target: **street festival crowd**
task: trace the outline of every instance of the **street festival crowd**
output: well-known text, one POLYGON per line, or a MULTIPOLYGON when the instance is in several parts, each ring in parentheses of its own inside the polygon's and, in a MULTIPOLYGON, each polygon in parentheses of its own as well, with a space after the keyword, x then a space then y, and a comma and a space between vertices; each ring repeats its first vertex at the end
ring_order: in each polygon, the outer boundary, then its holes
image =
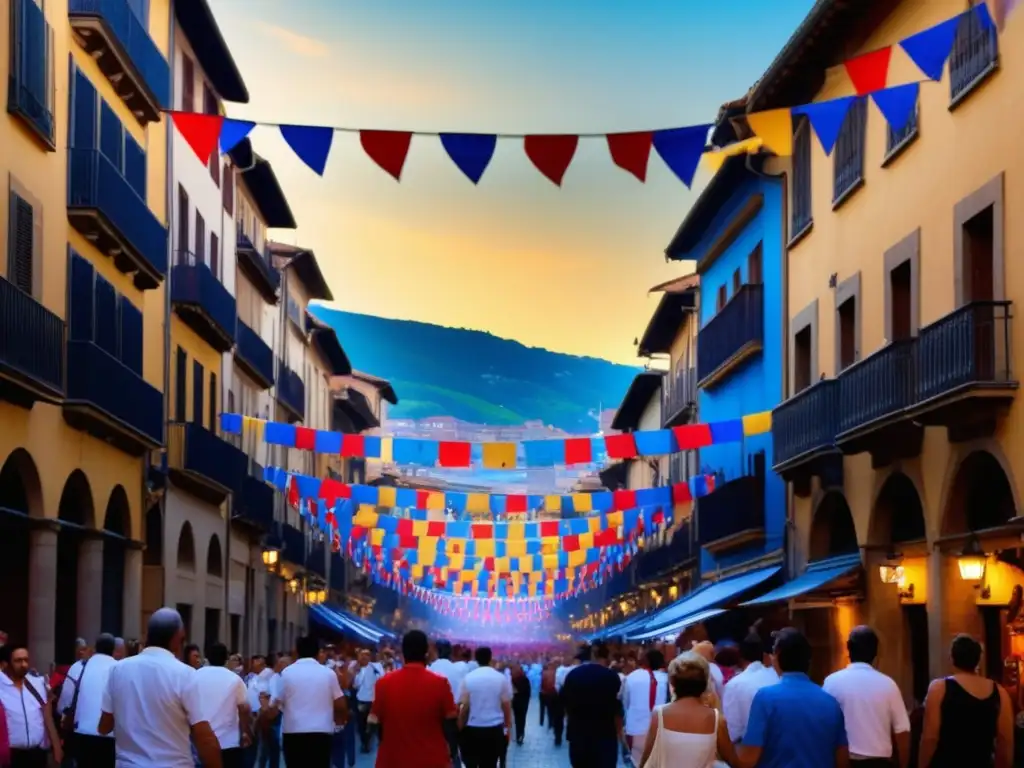
POLYGON ((573 768, 614 768, 622 763, 643 768, 820 768, 835 767, 1010 768, 1014 763, 1014 718, 1011 700, 1004 688, 979 674, 982 646, 971 636, 957 635, 949 650, 950 676, 931 682, 920 718, 909 716, 896 682, 875 669, 880 640, 869 626, 854 627, 847 640, 849 663, 817 685, 808 678, 813 649, 800 631, 788 627, 765 636, 756 626, 738 643, 694 642, 691 647, 583 645, 571 659, 558 656, 563 647, 455 647, 445 638, 432 643, 421 629, 406 632, 399 649, 324 645, 311 636, 299 638, 293 651, 245 661, 218 643, 205 650, 186 644, 184 623, 175 609, 163 608, 150 617, 145 644, 128 644, 107 634, 78 643, 79 659, 71 668, 48 679, 35 672, 25 645, 9 640, 0 649, 0 767, 9 768, 75 767, 207 768, 353 768, 358 752, 375 753, 377 768, 499 768, 523 741, 532 698, 537 696, 538 727, 551 730, 553 750, 567 749, 573 768))

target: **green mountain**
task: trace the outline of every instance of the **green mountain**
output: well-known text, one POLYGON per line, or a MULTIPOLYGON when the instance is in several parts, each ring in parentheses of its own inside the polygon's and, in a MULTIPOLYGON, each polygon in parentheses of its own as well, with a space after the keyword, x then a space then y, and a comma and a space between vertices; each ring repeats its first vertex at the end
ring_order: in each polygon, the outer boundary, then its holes
POLYGON ((592 414, 599 407, 615 409, 639 369, 594 358, 569 355, 531 347, 484 332, 346 312, 324 306, 309 307, 313 315, 334 328, 355 369, 389 379, 395 387, 400 403, 388 410, 393 418, 417 418, 445 415, 472 422, 499 425, 536 420, 576 433, 593 432, 597 425, 592 414))

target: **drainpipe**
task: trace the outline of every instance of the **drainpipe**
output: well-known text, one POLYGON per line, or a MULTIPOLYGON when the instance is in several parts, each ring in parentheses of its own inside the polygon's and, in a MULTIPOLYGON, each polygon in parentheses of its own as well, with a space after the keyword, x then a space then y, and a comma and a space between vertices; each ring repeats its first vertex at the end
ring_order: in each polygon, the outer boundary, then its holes
MULTIPOLYGON (((223 636, 230 640, 230 601, 232 532, 233 508, 233 492, 227 498, 225 545, 225 557, 227 570, 224 580, 224 609, 222 619, 224 631, 223 636)), ((221 185, 222 199, 220 205, 221 231, 218 240, 218 247, 221 251, 218 255, 218 263, 223 273, 225 265, 224 255, 225 229, 225 213, 223 203, 223 187, 225 180, 221 174, 221 185)), ((227 383, 225 375, 224 355, 222 353, 221 383, 221 411, 223 411, 225 387, 227 383)), ((220 161, 219 152, 216 147, 213 152, 217 154, 218 172, 220 174, 220 161)), ((245 473, 243 480, 249 469, 247 456, 245 473)), ((238 652, 239 648, 231 648, 232 653, 238 652)), ((237 283, 233 294, 237 297, 237 283)), ((236 330, 237 328, 237 306, 236 308, 236 330)), ((211 425, 215 430, 217 425, 211 425)), ((232 168, 231 175, 235 174, 232 168)), ((231 365, 233 373, 233 361, 231 365)), ((244 453, 244 445, 241 447, 244 453)))

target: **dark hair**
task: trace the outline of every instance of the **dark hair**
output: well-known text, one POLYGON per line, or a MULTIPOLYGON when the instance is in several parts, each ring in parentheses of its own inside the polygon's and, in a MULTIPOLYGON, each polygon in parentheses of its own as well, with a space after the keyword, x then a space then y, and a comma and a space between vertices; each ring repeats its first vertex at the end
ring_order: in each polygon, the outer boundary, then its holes
POLYGON ((610 650, 608 646, 603 643, 599 643, 594 645, 592 649, 594 657, 600 660, 608 660, 610 657, 610 650))
POLYGON ((219 667, 225 665, 229 657, 229 653, 225 644, 218 642, 210 645, 207 650, 207 658, 211 666, 219 667))
POLYGON ((260 654, 253 654, 250 658, 251 663, 253 661, 261 660, 265 662, 266 662, 266 658, 264 655, 260 654))
POLYGON ((778 631, 775 635, 774 652, 779 668, 783 672, 807 673, 810 667, 812 652, 810 644, 804 635, 797 629, 789 627, 778 631))
POLYGON ((579 647, 575 658, 581 662, 588 662, 591 660, 593 652, 593 647, 587 643, 579 647))
POLYGON ((402 653, 406 663, 422 663, 426 661, 429 646, 429 642, 425 633, 419 630, 411 630, 404 635, 402 641, 402 653))
POLYGON ((739 664, 741 657, 740 651, 736 645, 730 643, 719 648, 716 653, 714 659, 715 663, 722 667, 735 667, 739 664))
POLYGON ((676 665, 670 676, 670 684, 677 699, 690 698, 699 698, 707 691, 708 681, 708 668, 700 664, 683 660, 680 664, 676 665))
POLYGON ((492 660, 492 650, 488 647, 478 647, 475 652, 475 659, 478 665, 482 667, 489 666, 492 660))
POLYGON ((0 647, 0 663, 9 664, 15 651, 21 649, 27 649, 27 645, 23 643, 10 643, 10 642, 0 647))
POLYGON ((851 662, 872 664, 878 655, 879 641, 878 636, 871 627, 863 625, 855 627, 850 633, 847 642, 848 654, 851 662))
POLYGON ((452 647, 450 642, 446 640, 439 640, 436 644, 436 650, 439 658, 444 659, 450 659, 452 654, 452 647))
POLYGON ((320 642, 314 637, 306 635, 298 638, 296 641, 296 653, 298 658, 314 658, 318 655, 320 648, 320 642))
POLYGON ((198 645, 194 644, 189 644, 184 647, 183 652, 183 658, 187 660, 190 655, 194 651, 201 654, 200 650, 198 645))
POLYGON ((952 663, 955 668, 962 671, 975 672, 980 664, 982 653, 982 647, 980 643, 968 634, 958 634, 952 641, 950 653, 952 663))
POLYGON ((112 656, 115 650, 116 644, 116 640, 112 634, 106 633, 102 633, 97 638, 94 645, 94 649, 97 654, 112 656))
POLYGON ((665 663, 664 655, 660 650, 654 649, 650 649, 645 656, 647 665, 650 670, 658 670, 664 667, 665 663))
POLYGON ((755 631, 751 631, 744 637, 739 646, 740 655, 743 660, 749 663, 760 662, 763 660, 765 648, 764 643, 760 635, 755 631))
POLYGON ((462 660, 467 662, 473 659, 473 655, 471 651, 468 647, 462 650, 462 660))

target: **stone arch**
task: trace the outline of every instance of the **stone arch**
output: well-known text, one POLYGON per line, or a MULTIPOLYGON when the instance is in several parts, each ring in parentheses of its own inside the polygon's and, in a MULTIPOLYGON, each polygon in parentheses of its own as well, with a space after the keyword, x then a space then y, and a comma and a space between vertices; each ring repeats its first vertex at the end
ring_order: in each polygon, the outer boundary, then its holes
POLYGON ((842 554, 849 554, 859 551, 856 529, 851 511, 844 495, 839 490, 830 490, 823 495, 816 507, 813 514, 808 545, 808 561, 811 562, 842 554))
POLYGON ((103 562, 101 616, 101 630, 119 636, 123 633, 125 567, 127 541, 130 537, 130 506, 127 494, 123 486, 117 485, 112 489, 105 512, 103 528, 109 535, 103 539, 103 562))
POLYGON ((127 494, 123 486, 117 484, 112 490, 108 501, 104 517, 103 529, 125 539, 131 539, 130 505, 127 494))
POLYGON ((31 591, 29 558, 31 549, 29 518, 43 517, 43 509, 41 485, 35 462, 26 450, 19 448, 10 453, 0 469, 0 525, 4 529, 0 540, 0 584, 21 585, 21 588, 8 590, 4 600, 0 602, 0 627, 14 637, 27 638, 29 621, 29 595, 31 591))
POLYGON ((219 538, 217 534, 213 534, 210 539, 207 552, 207 561, 206 565, 207 575, 223 578, 223 561, 222 550, 219 538))
POLYGON ((79 469, 75 469, 66 479, 58 507, 58 518, 62 521, 83 528, 96 528, 96 519, 91 486, 85 473, 79 469))
POLYGON ((162 566, 164 557, 163 544, 163 518, 159 504, 154 504, 147 510, 145 518, 145 549, 143 555, 143 565, 162 566))
POLYGON ((44 508, 43 503, 41 482, 36 464, 27 450, 19 448, 9 454, 0 471, 0 508, 19 512, 30 517, 42 517, 44 508))
POLYGON ((196 565, 195 541, 194 540, 193 530, 190 522, 186 521, 183 524, 178 537, 176 565, 179 569, 194 572, 196 565))
POLYGON ((57 516, 61 524, 57 536, 57 564, 55 606, 54 647, 55 660, 59 663, 69 663, 74 660, 75 642, 79 632, 79 620, 93 618, 79 615, 80 600, 79 595, 80 565, 84 564, 89 570, 96 566, 91 559, 81 560, 82 548, 89 535, 97 526, 91 486, 85 473, 80 469, 74 469, 66 479, 58 505, 57 516))
POLYGON ((909 475, 897 469, 885 478, 875 498, 868 530, 868 543, 878 545, 884 545, 926 540, 927 528, 924 508, 921 494, 916 484, 909 475))
POLYGON ((970 451, 957 463, 954 470, 947 475, 947 491, 944 495, 940 528, 940 536, 949 536, 1002 526, 1017 515, 1016 490, 1005 457, 985 448, 970 451))

